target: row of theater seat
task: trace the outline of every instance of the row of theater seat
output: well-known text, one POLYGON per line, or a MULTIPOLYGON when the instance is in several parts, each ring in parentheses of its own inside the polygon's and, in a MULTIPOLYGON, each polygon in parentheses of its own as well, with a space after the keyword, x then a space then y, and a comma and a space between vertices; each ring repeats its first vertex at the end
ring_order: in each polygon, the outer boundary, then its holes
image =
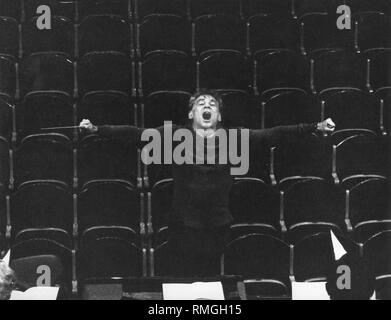
MULTIPOLYGON (((95 125, 135 125, 140 127, 151 128, 162 126, 165 121, 171 121, 178 125, 185 125, 188 120, 187 110, 190 93, 175 91, 161 91, 153 93, 141 101, 127 96, 121 92, 103 91, 87 93, 79 102, 73 104, 67 97, 56 92, 38 92, 28 95, 19 103, 14 106, 4 100, 0 100, 0 135, 8 141, 18 144, 26 137, 33 134, 47 133, 40 128, 78 125, 82 119, 90 119, 95 125)), ((281 125, 318 122, 330 117, 337 124, 337 130, 356 129, 364 129, 381 135, 389 132, 389 114, 391 110, 391 88, 384 88, 376 94, 370 94, 358 89, 341 88, 321 97, 311 95, 300 89, 282 90, 263 100, 259 97, 242 92, 221 92, 224 105, 224 126, 232 128, 269 128, 281 125)), ((51 133, 63 133, 75 141, 84 136, 77 132, 52 129, 51 133)), ((334 143, 338 143, 338 139, 333 139, 334 143)))
POLYGON ((149 57, 142 62, 136 63, 121 53, 93 52, 77 63, 57 54, 36 54, 17 64, 4 56, 0 56, 0 67, 1 71, 0 86, 0 94, 10 100, 14 98, 23 98, 27 94, 37 91, 57 90, 70 97, 82 96, 92 91, 115 90, 130 95, 146 96, 151 93, 164 90, 192 92, 196 88, 205 88, 236 91, 263 93, 286 88, 299 88, 321 94, 337 87, 351 87, 371 91, 376 91, 390 86, 388 69, 391 53, 391 49, 380 49, 372 52, 368 59, 364 56, 341 50, 329 49, 310 59, 306 59, 290 50, 279 50, 262 53, 254 59, 248 59, 236 52, 219 51, 209 54, 195 62, 183 53, 175 52, 161 52, 149 57))
MULTIPOLYGON (((259 234, 252 234, 241 237, 228 244, 221 259, 221 267, 208 271, 212 274, 221 275, 240 275, 245 281, 248 290, 253 294, 279 297, 284 296, 289 297, 291 293, 290 281, 316 281, 325 280, 328 273, 327 267, 334 256, 332 251, 329 233, 318 233, 303 239, 294 245, 289 245, 283 241, 272 236, 259 234)), ((30 255, 53 254, 60 258, 64 267, 63 273, 52 280, 62 284, 70 288, 72 280, 73 289, 77 292, 77 280, 81 287, 83 283, 96 279, 125 278, 144 277, 145 281, 150 276, 177 276, 177 269, 170 255, 170 243, 165 243, 155 248, 141 250, 131 242, 123 238, 114 236, 108 237, 98 236, 94 239, 87 239, 77 253, 68 249, 53 241, 42 239, 27 240, 19 243, 12 248, 11 255, 11 266, 13 261, 30 255)), ((391 231, 384 231, 373 236, 361 245, 340 236, 339 239, 348 251, 362 256, 371 263, 377 278, 376 290, 378 298, 389 296, 387 289, 389 285, 390 263, 389 253, 391 240, 391 231)))
MULTIPOLYGON (((160 181, 172 177, 171 165, 142 165, 140 159, 140 153, 135 146, 120 140, 112 140, 95 136, 89 136, 82 140, 77 149, 73 147, 70 139, 65 136, 57 134, 27 136, 16 150, 9 150, 8 142, 0 138, 1 162, 0 181, 2 185, 13 190, 27 182, 37 180, 53 180, 71 188, 79 189, 90 181, 98 179, 118 179, 126 181, 138 188, 150 188, 160 181)), ((250 155, 242 155, 242 161, 249 161, 249 169, 245 176, 259 178, 268 183, 277 184, 282 188, 296 177, 303 177, 310 176, 323 178, 336 183, 348 184, 357 176, 368 175, 387 176, 388 147, 386 139, 358 130, 354 135, 347 135, 346 131, 339 132, 341 141, 333 145, 314 135, 308 137, 300 142, 287 143, 276 148, 271 148, 262 144, 251 143, 250 155)))
POLYGON ((18 20, 23 20, 28 19, 37 15, 36 8, 41 5, 48 5, 56 15, 61 15, 73 20, 80 20, 89 15, 107 13, 119 15, 129 19, 141 19, 147 15, 156 14, 175 14, 191 18, 195 18, 202 15, 209 14, 218 14, 222 13, 236 15, 244 18, 257 14, 271 14, 276 13, 295 17, 299 17, 309 12, 335 13, 338 6, 343 5, 348 5, 351 9, 353 13, 369 11, 375 11, 388 12, 390 9, 389 1, 383 0, 265 0, 162 0, 86 0, 80 1, 76 0, 72 1, 56 0, 2 0, 0 3, 0 15, 14 18, 18 20))
POLYGON ((139 59, 151 53, 163 50, 179 51, 194 56, 201 56, 212 50, 233 50, 244 54, 255 55, 261 51, 273 49, 287 49, 298 50, 305 55, 320 49, 331 48, 346 48, 360 52, 370 49, 390 47, 390 19, 385 13, 369 12, 355 15, 352 30, 339 30, 335 25, 334 17, 321 13, 308 14, 297 20, 278 16, 260 15, 251 17, 247 23, 231 16, 217 15, 200 16, 192 24, 184 18, 174 15, 153 15, 134 26, 121 17, 109 15, 87 17, 80 25, 74 26, 72 22, 63 17, 53 17, 51 30, 38 30, 36 19, 20 25, 12 19, 4 17, 0 18, 1 33, 0 54, 8 55, 14 58, 22 58, 38 52, 56 52, 72 57, 82 57, 89 53, 99 51, 117 51, 134 58, 136 52, 139 59))
MULTIPOLYGON (((71 249, 77 248, 81 241, 97 236, 121 236, 143 247, 157 246, 167 241, 167 231, 172 199, 172 181, 161 182, 149 192, 139 192, 131 185, 122 181, 94 181, 89 183, 76 195, 62 185, 49 181, 35 181, 24 185, 8 197, 2 192, 1 199, 0 233, 4 242, 4 235, 9 245, 34 238, 49 238, 71 249)), ((290 243, 296 243, 307 236, 319 232, 331 229, 336 233, 345 234, 359 242, 364 242, 373 235, 383 230, 390 230, 391 222, 387 197, 388 187, 388 180, 383 177, 368 176, 357 180, 347 190, 319 178, 299 178, 284 191, 279 191, 258 179, 252 178, 242 178, 235 181, 230 197, 230 210, 234 218, 229 239, 235 239, 246 234, 257 233, 268 234, 285 240, 290 243)))

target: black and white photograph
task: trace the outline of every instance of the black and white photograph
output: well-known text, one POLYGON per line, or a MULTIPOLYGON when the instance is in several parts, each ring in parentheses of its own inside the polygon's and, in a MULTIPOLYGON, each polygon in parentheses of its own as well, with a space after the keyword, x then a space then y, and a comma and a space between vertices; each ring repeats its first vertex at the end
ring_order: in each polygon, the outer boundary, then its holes
POLYGON ((138 309, 142 317, 179 318, 218 316, 240 317, 248 313, 249 300, 257 304, 272 300, 391 300, 391 137, 391 0, 0 0, 0 300, 127 300, 126 305, 138 309))

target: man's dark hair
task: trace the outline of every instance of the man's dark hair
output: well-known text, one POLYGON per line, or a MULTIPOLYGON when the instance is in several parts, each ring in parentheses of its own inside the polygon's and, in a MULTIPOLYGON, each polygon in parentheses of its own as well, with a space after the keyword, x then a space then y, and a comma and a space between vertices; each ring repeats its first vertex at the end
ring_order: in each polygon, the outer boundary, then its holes
POLYGON ((211 96, 218 102, 220 113, 222 112, 223 104, 222 98, 220 94, 216 91, 207 89, 199 89, 198 91, 193 94, 190 98, 189 103, 189 111, 191 111, 193 107, 196 100, 201 96, 208 95, 206 96, 211 96))

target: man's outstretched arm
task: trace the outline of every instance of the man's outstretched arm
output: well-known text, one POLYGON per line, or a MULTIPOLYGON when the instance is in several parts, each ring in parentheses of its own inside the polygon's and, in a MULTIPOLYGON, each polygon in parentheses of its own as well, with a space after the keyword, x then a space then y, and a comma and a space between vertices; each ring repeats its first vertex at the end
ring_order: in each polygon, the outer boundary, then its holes
POLYGON ((302 124, 287 126, 280 126, 269 129, 250 130, 250 141, 257 143, 262 142, 267 144, 270 146, 277 146, 284 143, 294 142, 298 140, 302 137, 309 134, 318 132, 321 133, 332 133, 335 129, 335 124, 330 118, 322 122, 310 124, 302 124))
POLYGON ((101 136, 109 138, 125 140, 132 143, 137 144, 141 144, 141 136, 144 129, 135 126, 125 125, 112 126, 108 125, 98 126, 93 125, 89 120, 85 119, 80 122, 80 127, 87 131, 89 133, 94 134, 98 134, 101 136))

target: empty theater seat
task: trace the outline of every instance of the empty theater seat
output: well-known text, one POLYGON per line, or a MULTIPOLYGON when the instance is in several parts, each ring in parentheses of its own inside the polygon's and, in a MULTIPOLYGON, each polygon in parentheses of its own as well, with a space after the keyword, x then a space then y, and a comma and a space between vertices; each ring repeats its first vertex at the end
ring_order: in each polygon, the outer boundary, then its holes
POLYGON ((241 10, 240 5, 240 1, 232 0, 190 0, 190 12, 193 19, 203 15, 212 14, 221 14, 240 15, 241 10))
POLYGON ((391 108, 391 88, 384 88, 377 91, 377 96, 380 98, 381 102, 381 128, 382 132, 390 133, 391 108))
POLYGON ((299 36, 299 31, 298 24, 291 18, 279 15, 263 14, 258 14, 250 17, 248 21, 248 35, 249 53, 256 56, 258 52, 281 49, 292 49, 294 50, 298 49, 300 39, 299 36))
POLYGON ((288 17, 292 14, 292 0, 243 0, 242 3, 243 13, 246 18, 252 15, 261 14, 277 14, 282 15, 288 17))
POLYGON ((94 91, 101 91, 110 90, 119 91, 129 95, 135 94, 135 65, 127 55, 117 52, 93 52, 85 55, 78 64, 78 72, 79 94, 81 97, 85 94, 94 91))
POLYGON ((20 94, 23 98, 26 94, 37 91, 59 91, 73 98, 74 90, 74 69, 73 62, 68 58, 62 54, 50 53, 37 53, 31 55, 23 60, 20 65, 20 94))
MULTIPOLYGON (((68 126, 74 126, 74 106, 67 95, 56 92, 36 92, 25 96, 21 103, 16 110, 17 116, 17 124, 19 141, 24 137, 33 134, 38 134, 42 132, 41 128, 68 126)), ((57 130, 57 133, 63 133, 70 137, 73 135, 73 131, 69 130, 57 130)), ((56 134, 56 129, 51 132, 56 134)))
POLYGON ((373 178, 360 182, 349 190, 348 196, 349 212, 349 218, 354 228, 354 233, 356 241, 364 242, 377 233, 386 230, 391 230, 391 215, 389 212, 389 207, 387 194, 389 183, 385 178, 373 178))
POLYGON ((70 186, 73 184, 74 171, 73 164, 73 149, 70 139, 63 135, 59 134, 38 134, 36 135, 31 135, 23 139, 19 147, 13 151, 14 170, 13 185, 18 186, 25 182, 35 180, 55 180, 70 186))
POLYGON ((230 211, 234 218, 231 228, 230 238, 233 239, 243 235, 254 233, 270 234, 279 237, 281 228, 280 223, 280 196, 278 191, 271 186, 266 184, 258 179, 242 178, 235 181, 230 193, 230 199, 229 201, 230 211))
POLYGON ((283 287, 287 293, 290 291, 289 277, 290 259, 290 249, 289 245, 281 240, 271 236, 259 234, 250 234, 239 238, 229 243, 225 249, 221 264, 221 273, 224 275, 241 275, 246 280, 254 279, 274 281, 273 286, 278 288, 283 287))
POLYGON ((63 16, 73 20, 75 19, 76 5, 77 0, 31 0, 27 1, 24 1, 24 9, 26 21, 30 19, 30 18, 38 16, 37 11, 37 7, 44 5, 49 7, 52 15, 59 16, 63 16))
POLYGON ((195 67, 190 58, 186 54, 178 52, 160 52, 162 53, 155 54, 148 57, 139 65, 139 82, 140 95, 145 96, 153 92, 160 91, 179 91, 192 92, 195 86, 195 67), (155 76, 159 73, 159 77, 155 76))
POLYGON ((133 242, 137 243, 140 242, 139 236, 140 234, 140 226, 144 221, 141 203, 142 199, 133 186, 122 182, 106 180, 106 181, 101 180, 99 181, 93 181, 85 185, 78 197, 78 220, 79 234, 85 237, 87 233, 99 233, 99 236, 111 236, 117 232, 129 234, 129 237, 134 237, 133 242))
POLYGON ((84 186, 82 185, 91 180, 110 179, 122 180, 136 186, 140 172, 137 153, 137 147, 129 142, 120 139, 114 140, 93 135, 82 139, 78 148, 78 182, 79 186, 84 186))
POLYGON ((251 88, 251 68, 248 60, 246 60, 244 56, 237 52, 232 52, 222 51, 205 55, 198 61, 197 66, 198 70, 197 73, 198 75, 197 88, 206 88, 219 90, 250 92, 251 88))
POLYGON ((20 20, 22 12, 21 7, 21 0, 2 0, 0 3, 0 16, 13 18, 18 21, 20 20))
POLYGON ((237 17, 219 14, 221 15, 206 15, 198 17, 194 22, 193 26, 194 30, 194 34, 195 54, 202 56, 214 51, 233 51, 241 53, 244 53, 246 49, 246 26, 244 22, 237 17))
POLYGON ((51 52, 64 54, 72 58, 74 55, 75 46, 74 45, 74 27, 72 21, 65 17, 52 16, 51 29, 38 30, 37 25, 37 18, 33 18, 22 25, 22 42, 23 54, 26 58, 31 54, 43 52, 51 52))
POLYGON ((365 87, 365 63, 362 57, 349 51, 345 51, 340 49, 333 49, 321 53, 312 59, 311 60, 312 82, 311 86, 313 92, 320 93, 340 87, 350 87, 364 89, 365 87))
POLYGON ((343 140, 343 141, 334 146, 333 159, 333 174, 336 182, 346 182, 349 178, 371 176, 381 176, 386 174, 386 168, 387 146, 383 146, 381 140, 373 135, 357 134, 343 140))
POLYGON ((3 187, 7 187, 10 183, 10 156, 9 151, 10 145, 8 141, 3 137, 0 137, 0 183, 3 187))
POLYGON ((56 183, 39 181, 22 185, 11 197, 11 234, 14 243, 36 238, 44 238, 53 240, 69 248, 73 247, 72 239, 73 237, 74 215, 73 210, 73 197, 71 192, 64 186, 56 183))
POLYGON ((93 16, 89 16, 84 19, 80 25, 79 30, 79 55, 82 57, 88 53, 92 52, 107 51, 113 51, 122 53, 128 56, 133 50, 133 37, 131 25, 127 21, 125 18, 113 15, 95 15, 93 16))
POLYGON ((137 111, 137 107, 134 100, 124 93, 112 91, 99 91, 95 92, 87 93, 78 104, 77 113, 78 122, 84 119, 89 119, 96 125, 135 125, 137 117, 136 113, 137 111))
POLYGON ((165 121, 170 121, 174 124, 179 125, 186 125, 188 122, 188 108, 190 97, 190 93, 179 91, 160 91, 149 94, 144 100, 141 106, 141 110, 142 114, 141 121, 142 126, 146 128, 154 128, 163 126, 165 121))
POLYGON ((142 250, 132 242, 125 238, 113 236, 99 236, 95 238, 82 240, 81 246, 77 256, 78 260, 77 265, 78 275, 78 279, 99 278, 126 277, 141 277, 145 272, 146 259, 145 250, 142 250))
POLYGON ((123 18, 128 19, 132 17, 133 5, 132 7, 133 2, 129 0, 84 0, 78 2, 79 8, 79 19, 80 21, 89 15, 95 15, 110 14, 120 16, 123 18))
POLYGON ((369 71, 368 77, 369 83, 367 84, 371 91, 377 91, 383 88, 391 86, 391 82, 388 70, 389 70, 391 55, 391 49, 385 49, 383 50, 378 50, 373 52, 368 59, 368 65, 369 71))
POLYGON ((190 22, 182 16, 171 14, 156 14, 145 17, 137 26, 137 54, 141 57, 161 51, 178 51, 190 55, 192 43, 192 31, 190 22))
POLYGON ((368 260, 372 262, 374 267, 375 273, 378 279, 383 276, 389 276, 391 273, 391 265, 389 251, 390 253, 391 235, 391 231, 384 231, 373 236, 364 243, 364 255, 368 260))
POLYGON ((329 182, 319 179, 309 179, 309 180, 297 182, 284 192, 284 211, 283 215, 285 224, 287 228, 289 241, 294 244, 309 235, 328 230, 333 230, 338 233, 345 230, 345 214, 344 210, 345 200, 345 193, 343 189, 329 182))

